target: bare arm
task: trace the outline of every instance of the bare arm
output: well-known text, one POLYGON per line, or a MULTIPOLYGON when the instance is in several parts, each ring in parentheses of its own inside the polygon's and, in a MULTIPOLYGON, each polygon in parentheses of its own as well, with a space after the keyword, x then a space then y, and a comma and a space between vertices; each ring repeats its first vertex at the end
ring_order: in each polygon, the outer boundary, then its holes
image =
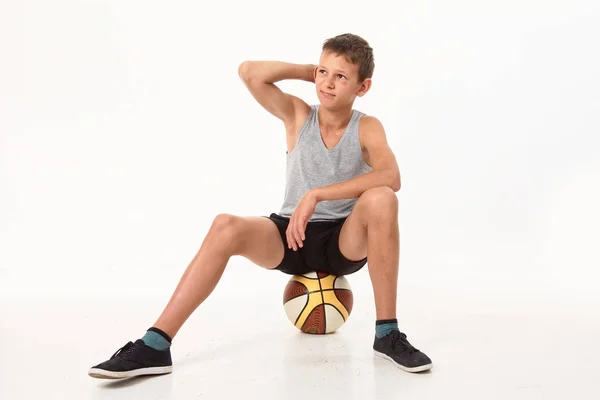
POLYGON ((387 186, 395 192, 399 191, 401 187, 401 179, 400 172, 395 155, 388 144, 386 134, 383 126, 379 119, 367 115, 360 119, 359 126, 359 134, 362 138, 364 146, 368 153, 372 171, 349 180, 326 186, 316 188, 311 191, 317 201, 335 200, 357 198, 368 189, 376 187, 387 186))
POLYGON ((274 83, 285 79, 294 79, 303 80, 309 82, 314 82, 314 74, 317 66, 312 64, 296 64, 278 61, 245 61, 239 66, 238 73, 247 88, 260 105, 273 115, 283 121, 286 126, 293 124, 295 119, 296 110, 307 105, 304 101, 297 97, 281 91, 274 83))
POLYGON ((287 79, 295 79, 302 80, 314 83, 314 72, 317 66, 312 64, 296 64, 279 61, 246 61, 241 64, 239 69, 240 75, 243 79, 254 80, 258 80, 265 83, 273 83, 287 79))

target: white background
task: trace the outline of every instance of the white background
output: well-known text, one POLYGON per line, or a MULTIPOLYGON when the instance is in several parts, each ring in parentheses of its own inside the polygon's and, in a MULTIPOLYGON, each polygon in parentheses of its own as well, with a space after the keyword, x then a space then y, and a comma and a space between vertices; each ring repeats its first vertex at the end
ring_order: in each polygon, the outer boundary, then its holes
MULTIPOLYGON (((111 355, 123 342, 140 336, 157 317, 217 214, 264 215, 280 211, 285 187, 285 135, 282 124, 256 103, 236 74, 240 62, 251 59, 317 64, 323 40, 347 31, 364 37, 374 49, 376 67, 371 92, 356 101, 354 108, 381 119, 400 167, 403 187, 399 192, 401 241, 399 325, 441 365, 446 361, 434 346, 451 346, 465 331, 453 324, 457 336, 447 337, 434 322, 454 316, 487 316, 512 333, 522 328, 493 317, 522 315, 522 320, 573 318, 581 323, 599 318, 598 286, 600 205, 600 92, 598 38, 600 34, 600 4, 595 1, 427 1, 391 3, 366 1, 288 3, 275 1, 242 2, 70 1, 5 1, 0 4, 0 338, 0 370, 22 376, 13 367, 31 368, 18 352, 63 343, 66 354, 73 345, 85 352, 71 377, 86 390, 98 390, 85 369, 111 355), (87 340, 97 343, 98 351, 85 350, 87 340)), ((242 258, 233 258, 216 291, 193 317, 179 339, 199 347, 197 332, 213 319, 234 330, 255 322, 257 331, 278 323, 288 330, 279 299, 288 276, 259 268, 242 258)), ((356 312, 346 331, 365 329, 368 349, 374 330, 374 310, 367 267, 349 278, 355 292, 356 312)), ((314 104, 318 102, 313 83, 285 81, 278 86, 314 104)), ((571 346, 579 337, 600 333, 597 324, 551 342, 539 354, 571 346)), ((14 377, 5 398, 18 398, 26 386, 14 377)), ((545 397, 569 392, 567 381, 548 379, 555 387, 545 397)), ((532 361, 524 346, 512 360, 532 361)), ((509 396, 518 383, 509 379, 503 388, 509 396)), ((582 347, 576 355, 588 360, 590 348, 582 347)), ((468 341, 461 341, 461 353, 470 352, 468 341)), ((46 394, 60 398, 66 394, 57 389, 46 394)), ((501 336, 488 339, 501 344, 501 336)))

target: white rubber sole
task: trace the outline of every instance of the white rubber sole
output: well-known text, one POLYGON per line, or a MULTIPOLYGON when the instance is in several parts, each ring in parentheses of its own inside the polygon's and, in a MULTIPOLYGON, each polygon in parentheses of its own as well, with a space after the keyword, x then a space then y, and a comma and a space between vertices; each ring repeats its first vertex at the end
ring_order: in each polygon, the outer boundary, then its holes
POLYGON ((163 367, 156 367, 142 368, 130 371, 120 371, 118 372, 105 370, 97 368, 92 368, 88 371, 88 375, 95 378, 104 379, 117 379, 126 378, 143 375, 155 375, 171 373, 174 367, 171 366, 167 366, 163 367))
POLYGON ((399 368, 405 371, 410 372, 420 372, 428 370, 432 368, 433 364, 431 363, 416 367, 406 367, 398 363, 390 357, 389 356, 385 354, 374 350, 374 354, 379 357, 382 358, 386 359, 390 361, 399 368))

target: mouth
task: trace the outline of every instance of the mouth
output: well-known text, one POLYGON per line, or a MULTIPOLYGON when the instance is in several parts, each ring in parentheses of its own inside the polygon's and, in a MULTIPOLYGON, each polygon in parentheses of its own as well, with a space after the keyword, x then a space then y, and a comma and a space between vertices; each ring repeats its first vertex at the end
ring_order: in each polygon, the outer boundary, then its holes
POLYGON ((321 93, 327 97, 335 97, 335 95, 325 92, 321 91, 321 93))

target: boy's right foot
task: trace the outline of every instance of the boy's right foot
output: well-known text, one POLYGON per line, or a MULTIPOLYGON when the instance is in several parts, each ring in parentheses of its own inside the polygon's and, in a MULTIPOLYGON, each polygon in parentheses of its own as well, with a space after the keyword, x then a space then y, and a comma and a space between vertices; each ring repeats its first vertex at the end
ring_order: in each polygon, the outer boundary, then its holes
POLYGON ((145 375, 166 374, 172 372, 172 362, 170 348, 160 351, 148 346, 140 339, 133 342, 129 342, 121 348, 108 360, 91 368, 88 372, 88 375, 95 378, 108 379, 112 379, 127 378, 135 376, 145 375))

